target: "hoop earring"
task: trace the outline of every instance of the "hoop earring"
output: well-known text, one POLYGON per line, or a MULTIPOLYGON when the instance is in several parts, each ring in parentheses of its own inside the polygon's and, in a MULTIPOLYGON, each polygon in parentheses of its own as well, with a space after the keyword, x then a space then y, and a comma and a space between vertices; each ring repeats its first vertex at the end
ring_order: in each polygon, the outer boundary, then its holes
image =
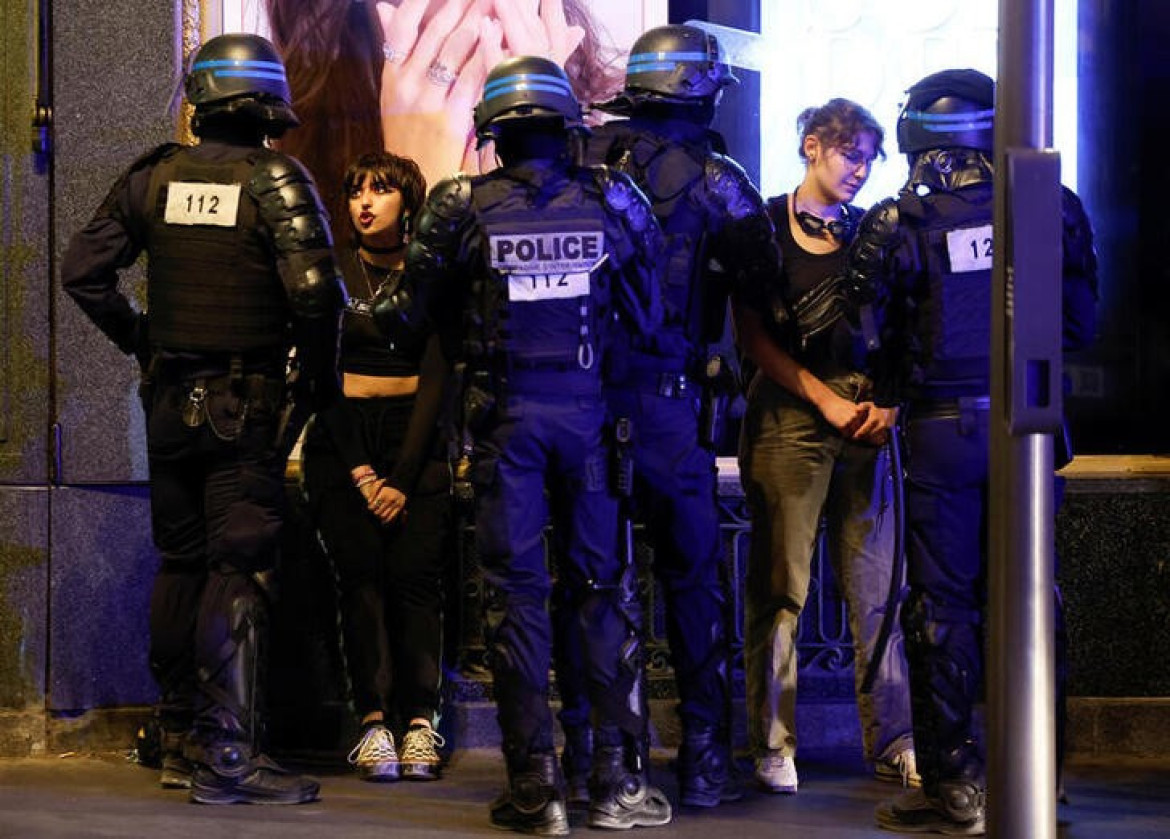
POLYGON ((404 242, 410 238, 413 228, 412 215, 408 212, 403 214, 400 224, 402 238, 404 242))

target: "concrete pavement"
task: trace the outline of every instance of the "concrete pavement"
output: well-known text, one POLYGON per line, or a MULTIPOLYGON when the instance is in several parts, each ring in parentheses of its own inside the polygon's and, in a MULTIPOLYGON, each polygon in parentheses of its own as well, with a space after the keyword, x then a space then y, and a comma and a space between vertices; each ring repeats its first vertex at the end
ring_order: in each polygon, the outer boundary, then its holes
MULTIPOLYGON (((159 789, 155 772, 129 762, 125 753, 72 754, 53 757, 0 760, 0 837, 7 839, 87 839, 91 837, 165 837, 169 839, 337 839, 500 836, 487 823, 487 805, 499 789, 504 769, 497 751, 476 749, 456 752, 441 782, 380 785, 364 783, 340 766, 317 767, 313 772, 323 782, 320 802, 292 807, 204 806, 187 803, 186 792, 159 789)), ((752 839, 887 839, 892 835, 873 827, 872 810, 879 801, 898 792, 899 788, 871 779, 855 756, 831 755, 818 760, 800 760, 801 788, 796 796, 774 796, 751 789, 743 801, 710 810, 677 810, 673 824, 640 833, 663 839, 674 837, 752 839)), ((1170 836, 1170 762, 1075 764, 1068 773, 1067 789, 1072 803, 1059 808, 1063 839, 1151 839, 1170 836)), ((657 754, 653 778, 674 801, 676 792, 665 754, 657 754)), ((601 835, 584 827, 580 817, 574 818, 574 836, 601 835)))

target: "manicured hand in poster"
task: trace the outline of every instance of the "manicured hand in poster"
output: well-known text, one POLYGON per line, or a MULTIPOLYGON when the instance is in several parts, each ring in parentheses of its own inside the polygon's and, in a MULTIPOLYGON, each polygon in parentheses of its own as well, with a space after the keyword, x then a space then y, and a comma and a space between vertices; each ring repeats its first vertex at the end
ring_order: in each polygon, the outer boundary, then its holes
POLYGON ((508 56, 523 54, 545 55, 563 65, 586 37, 584 27, 567 23, 563 0, 403 0, 397 5, 380 1, 376 7, 382 30, 384 60, 380 100, 384 136, 396 152, 416 159, 431 183, 459 168, 472 173, 491 166, 488 160, 478 160, 472 129, 472 110, 481 95, 487 71, 508 56))
POLYGON ((533 54, 551 57, 563 65, 581 102, 605 99, 621 84, 620 61, 611 61, 585 0, 407 0, 352 2, 337 0, 264 0, 271 33, 288 67, 294 107, 303 124, 280 140, 281 149, 297 157, 310 169, 321 188, 328 209, 335 219, 346 218, 345 196, 330 185, 341 184, 346 165, 360 155, 380 148, 416 160, 430 185, 460 169, 474 174, 496 166, 490 146, 477 155, 471 117, 489 69, 510 55, 533 54))

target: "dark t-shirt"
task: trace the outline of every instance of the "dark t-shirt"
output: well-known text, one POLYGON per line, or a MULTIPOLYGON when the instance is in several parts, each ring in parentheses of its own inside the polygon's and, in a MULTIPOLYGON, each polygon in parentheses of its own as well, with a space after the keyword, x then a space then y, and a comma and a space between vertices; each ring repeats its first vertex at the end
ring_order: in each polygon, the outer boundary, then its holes
MULTIPOLYGON (((773 221, 783 261, 782 270, 786 301, 791 304, 813 289, 827 278, 843 270, 848 254, 847 244, 834 251, 826 253, 812 253, 799 245, 791 231, 788 215, 789 195, 785 194, 768 200, 768 209, 773 221)), ((829 330, 811 339, 806 347, 792 347, 793 355, 820 378, 866 369, 866 357, 863 342, 843 317, 829 330)))

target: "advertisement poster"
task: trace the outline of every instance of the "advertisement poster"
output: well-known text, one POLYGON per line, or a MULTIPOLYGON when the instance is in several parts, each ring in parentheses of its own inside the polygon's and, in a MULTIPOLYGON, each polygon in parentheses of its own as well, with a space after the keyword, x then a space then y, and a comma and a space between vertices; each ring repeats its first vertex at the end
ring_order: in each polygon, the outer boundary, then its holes
POLYGON ((333 217, 342 217, 341 183, 346 165, 362 153, 382 148, 416 160, 430 184, 459 170, 474 173, 495 167, 493 151, 476 147, 471 111, 481 95, 486 72, 510 54, 540 54, 563 64, 582 103, 604 100, 620 88, 628 46, 643 30, 667 22, 666 0, 407 0, 356 2, 289 0, 224 0, 210 9, 210 30, 255 32, 271 39, 283 53, 301 126, 287 134, 280 146, 309 166, 333 217))

